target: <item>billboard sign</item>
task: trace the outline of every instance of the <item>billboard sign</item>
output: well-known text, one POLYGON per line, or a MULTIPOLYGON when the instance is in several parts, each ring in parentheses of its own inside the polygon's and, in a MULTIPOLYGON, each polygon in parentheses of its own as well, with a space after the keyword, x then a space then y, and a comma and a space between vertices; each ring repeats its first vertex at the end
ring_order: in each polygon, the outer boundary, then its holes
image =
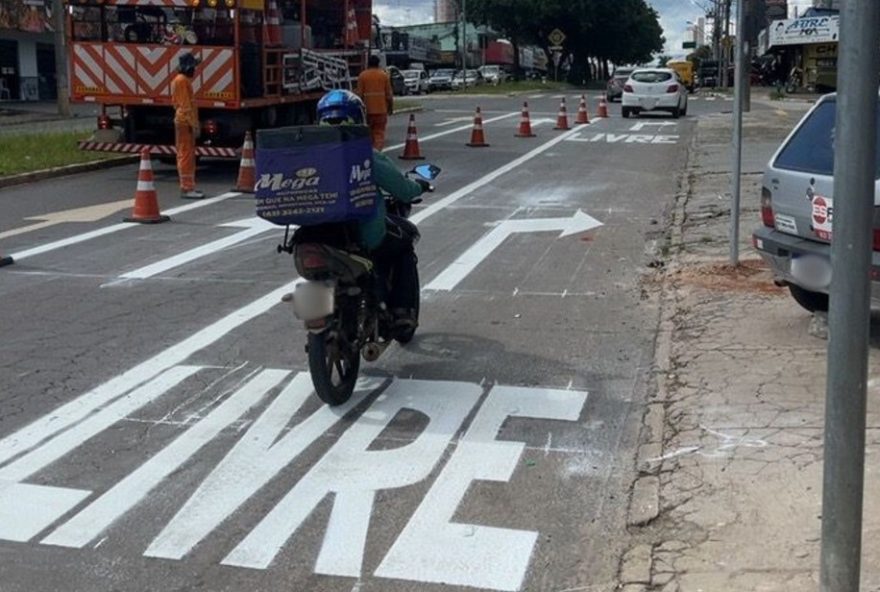
POLYGON ((814 17, 805 17, 794 19, 775 21, 769 26, 769 46, 797 45, 821 43, 830 43, 837 42, 839 37, 839 16, 816 16, 814 17))

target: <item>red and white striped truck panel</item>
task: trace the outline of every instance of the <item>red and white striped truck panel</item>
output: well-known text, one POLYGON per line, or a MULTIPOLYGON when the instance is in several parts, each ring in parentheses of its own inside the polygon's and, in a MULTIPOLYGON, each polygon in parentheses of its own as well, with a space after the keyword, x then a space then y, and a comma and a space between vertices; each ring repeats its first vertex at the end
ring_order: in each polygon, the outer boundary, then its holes
POLYGON ((136 45, 110 43, 74 42, 72 47, 71 58, 71 81, 73 99, 86 100, 90 97, 105 99, 111 98, 122 104, 148 104, 169 105, 171 101, 170 84, 176 74, 179 55, 191 51, 201 62, 193 82, 194 90, 201 106, 231 107, 238 101, 238 92, 236 83, 234 51, 230 48, 186 46, 136 45))
MULTIPOLYGON (((161 156, 176 156, 176 147, 169 145, 157 145, 118 142, 110 143, 85 140, 77 143, 80 150, 91 151, 110 152, 128 154, 140 154, 145 148, 150 150, 150 154, 161 156)), ((206 157, 235 158, 240 155, 240 150, 235 148, 204 146, 196 146, 196 155, 206 157)))

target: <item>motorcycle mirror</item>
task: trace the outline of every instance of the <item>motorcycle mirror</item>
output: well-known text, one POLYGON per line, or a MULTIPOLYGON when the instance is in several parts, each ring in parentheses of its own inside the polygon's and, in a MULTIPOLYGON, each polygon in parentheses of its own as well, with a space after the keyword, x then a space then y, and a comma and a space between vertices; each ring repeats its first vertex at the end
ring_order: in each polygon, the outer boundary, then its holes
POLYGON ((441 169, 435 165, 431 164, 426 164, 415 167, 413 170, 414 173, 427 180, 431 181, 437 178, 441 172, 441 169))

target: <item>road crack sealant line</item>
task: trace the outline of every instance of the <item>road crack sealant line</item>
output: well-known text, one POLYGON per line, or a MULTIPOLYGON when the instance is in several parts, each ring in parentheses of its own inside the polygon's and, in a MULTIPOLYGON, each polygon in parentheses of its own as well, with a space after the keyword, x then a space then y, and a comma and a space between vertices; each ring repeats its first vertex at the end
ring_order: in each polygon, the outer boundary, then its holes
MULTIPOLYGON (((174 367, 183 363, 194 354, 210 346, 241 326, 266 313, 280 303, 283 296, 293 291, 304 280, 296 279, 274 290, 202 329, 158 354, 76 398, 0 440, 0 465, 50 439, 79 422, 116 399, 174 367)), ((412 217, 414 223, 421 222, 434 215, 480 188, 545 152, 579 131, 582 126, 562 134, 448 196, 412 217)), ((176 209, 191 209, 207 204, 199 202, 176 209)), ((238 194, 226 194, 226 199, 238 194)))

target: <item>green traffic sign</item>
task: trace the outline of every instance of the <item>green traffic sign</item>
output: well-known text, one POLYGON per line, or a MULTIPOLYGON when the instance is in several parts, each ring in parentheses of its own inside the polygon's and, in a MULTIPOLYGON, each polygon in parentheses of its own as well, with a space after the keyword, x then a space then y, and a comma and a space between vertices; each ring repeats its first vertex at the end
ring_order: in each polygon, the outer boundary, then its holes
POLYGON ((696 47, 696 42, 694 41, 687 41, 683 42, 682 47, 684 49, 695 49, 696 47))

